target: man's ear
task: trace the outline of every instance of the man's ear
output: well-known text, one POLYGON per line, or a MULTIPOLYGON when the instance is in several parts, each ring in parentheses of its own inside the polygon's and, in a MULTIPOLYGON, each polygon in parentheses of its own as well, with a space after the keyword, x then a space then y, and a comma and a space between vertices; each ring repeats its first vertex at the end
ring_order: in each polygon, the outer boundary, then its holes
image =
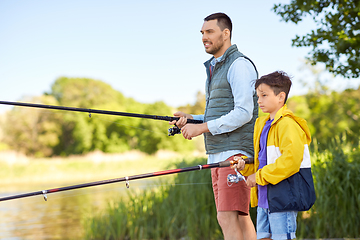
POLYGON ((223 31, 224 39, 225 41, 228 37, 230 40, 230 30, 227 28, 226 27, 223 31))

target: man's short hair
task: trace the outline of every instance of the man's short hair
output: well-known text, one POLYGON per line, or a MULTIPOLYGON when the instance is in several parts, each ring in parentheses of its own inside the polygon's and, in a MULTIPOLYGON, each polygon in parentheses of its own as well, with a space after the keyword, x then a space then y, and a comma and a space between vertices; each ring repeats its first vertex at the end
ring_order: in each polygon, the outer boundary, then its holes
POLYGON ((204 21, 217 20, 217 25, 220 27, 221 31, 222 31, 227 28, 230 32, 230 38, 231 40, 232 32, 232 22, 230 18, 224 13, 218 12, 220 13, 214 13, 210 15, 205 18, 204 17, 204 21))
POLYGON ((287 73, 286 73, 282 71, 275 71, 275 72, 265 75, 255 81, 255 89, 257 89, 259 85, 263 83, 266 84, 274 91, 275 95, 277 95, 281 92, 283 92, 286 94, 284 103, 286 103, 288 96, 292 83, 290 78, 287 73))

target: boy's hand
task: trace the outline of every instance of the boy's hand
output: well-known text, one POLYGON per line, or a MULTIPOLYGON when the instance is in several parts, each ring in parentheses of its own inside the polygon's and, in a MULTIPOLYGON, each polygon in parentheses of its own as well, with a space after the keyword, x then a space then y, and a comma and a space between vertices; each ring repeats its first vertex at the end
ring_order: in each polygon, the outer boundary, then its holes
POLYGON ((249 175, 246 182, 247 186, 251 187, 255 187, 257 185, 256 182, 256 173, 253 173, 255 174, 251 174, 250 177, 249 175))
POLYGON ((245 167, 245 161, 243 160, 244 159, 238 156, 234 156, 234 161, 237 161, 237 164, 235 164, 232 166, 230 167, 233 169, 235 169, 235 167, 238 171, 242 171, 245 167))

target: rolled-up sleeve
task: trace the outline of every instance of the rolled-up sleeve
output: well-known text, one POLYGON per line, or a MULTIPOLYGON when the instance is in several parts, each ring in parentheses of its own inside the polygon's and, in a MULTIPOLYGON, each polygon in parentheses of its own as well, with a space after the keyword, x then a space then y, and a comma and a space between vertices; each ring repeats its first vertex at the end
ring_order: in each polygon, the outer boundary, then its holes
POLYGON ((193 119, 195 120, 199 120, 204 121, 204 115, 192 115, 193 119))

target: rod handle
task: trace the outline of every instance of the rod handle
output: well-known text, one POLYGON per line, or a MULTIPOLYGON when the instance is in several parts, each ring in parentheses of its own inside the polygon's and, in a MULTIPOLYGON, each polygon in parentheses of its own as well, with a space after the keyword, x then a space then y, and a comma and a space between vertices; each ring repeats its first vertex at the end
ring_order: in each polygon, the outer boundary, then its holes
POLYGON ((221 161, 223 162, 219 162, 219 167, 229 167, 231 165, 231 161, 221 161))

